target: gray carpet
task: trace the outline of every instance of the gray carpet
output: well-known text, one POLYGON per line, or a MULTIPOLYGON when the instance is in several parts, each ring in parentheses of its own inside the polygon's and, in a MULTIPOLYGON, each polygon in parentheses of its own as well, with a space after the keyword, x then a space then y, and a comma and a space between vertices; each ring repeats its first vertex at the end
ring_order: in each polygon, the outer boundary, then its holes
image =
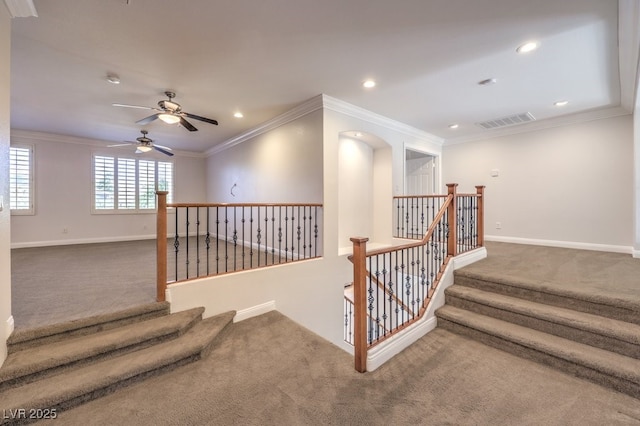
POLYGON ((454 425, 640 425, 640 404, 638 400, 570 376, 439 329, 432 332, 375 372, 360 374, 354 371, 352 357, 276 312, 233 324, 230 332, 216 349, 205 359, 119 391, 71 410, 60 413, 57 420, 42 424, 88 425, 454 425))
MULTIPOLYGON (((156 295, 156 240, 141 240, 137 241, 16 249, 12 249, 12 308, 16 329, 33 328, 86 317, 93 315, 109 313, 155 301, 156 295)), ((220 242, 216 245, 214 239, 209 261, 209 275, 277 263, 292 261, 273 254, 220 242), (217 261, 214 247, 219 250, 217 261)), ((172 241, 168 245, 168 281, 183 280, 187 277, 186 256, 186 242, 182 240, 176 269, 176 259, 172 241)), ((190 260, 188 277, 206 276, 207 272, 204 239, 199 239, 201 263, 196 262, 196 238, 190 238, 190 260)))
POLYGON ((486 246, 488 254, 487 258, 468 266, 463 270, 490 276, 496 276, 516 279, 541 288, 548 286, 560 287, 565 291, 620 299, 640 304, 640 259, 634 259, 631 255, 605 252, 491 242, 487 242, 486 246))
MULTIPOLYGON (((399 424, 454 425, 640 425, 640 404, 638 400, 439 329, 432 332, 375 372, 362 375, 354 371, 352 357, 279 314, 274 312, 233 325, 225 340, 204 360, 121 390, 59 415, 52 424, 79 425, 135 424, 174 425, 322 425, 327 424, 380 425, 399 424)), ((634 282, 640 274, 640 262, 624 255, 488 243, 489 258, 468 267, 488 271, 496 267, 508 269, 509 273, 542 283, 636 298, 640 289, 634 282), (595 282, 595 276, 606 279, 601 283, 595 282)), ((140 262, 133 261, 127 266, 109 265, 117 270, 105 279, 91 265, 66 256, 60 267, 74 273, 48 272, 40 274, 40 286, 50 284, 51 293, 73 294, 73 285, 88 287, 74 279, 86 273, 94 277, 95 282, 110 281, 114 274, 141 273, 140 262), (56 291, 58 285, 69 286, 66 292, 56 291)), ((87 299, 111 299, 104 304, 114 306, 129 301, 127 285, 122 292, 106 292, 96 284, 96 294, 87 299)), ((18 304, 22 310, 16 320, 25 323, 39 315, 24 299, 20 290, 14 292, 14 316, 18 304)), ((58 299, 60 316, 67 310, 78 316, 92 307, 74 310, 69 298, 58 299)), ((41 309, 52 308, 52 301, 38 305, 41 309)), ((121 246, 111 254, 124 254, 121 246)), ((20 260, 34 266, 29 257, 20 260)), ((20 270, 28 277, 28 265, 20 270)), ((13 280, 14 288, 21 285, 19 280, 13 280)), ((89 251, 84 247, 75 254, 89 251)), ((156 290, 151 285, 150 298, 156 290)))

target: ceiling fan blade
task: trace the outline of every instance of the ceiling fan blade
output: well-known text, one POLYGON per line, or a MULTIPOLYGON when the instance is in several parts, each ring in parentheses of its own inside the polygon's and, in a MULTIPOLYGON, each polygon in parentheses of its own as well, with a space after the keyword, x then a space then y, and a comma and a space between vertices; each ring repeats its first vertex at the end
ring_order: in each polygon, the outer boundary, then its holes
POLYGON ((153 148, 158 151, 169 156, 173 156, 174 154, 171 152, 170 152, 167 150, 156 145, 153 145, 153 148))
POLYGON ((148 124, 149 123, 155 120, 159 117, 160 113, 157 113, 150 116, 137 121, 136 123, 142 125, 148 124))
POLYGON ((153 145, 169 151, 172 151, 172 149, 168 147, 162 145, 156 144, 154 143, 153 145))
POLYGON ((188 130, 193 132, 199 130, 195 127, 185 119, 182 117, 180 117, 180 124, 188 130))
POLYGON ((121 107, 133 108, 142 109, 153 110, 157 108, 142 106, 132 105, 116 103, 113 103, 112 106, 121 107))
POLYGON ((109 145, 106 147, 113 147, 128 146, 132 144, 136 144, 136 142, 131 142, 125 141, 125 143, 124 143, 109 145))
POLYGON ((183 112, 183 114, 190 118, 205 122, 216 125, 218 125, 218 121, 216 120, 203 117, 194 114, 186 113, 188 112, 183 112))

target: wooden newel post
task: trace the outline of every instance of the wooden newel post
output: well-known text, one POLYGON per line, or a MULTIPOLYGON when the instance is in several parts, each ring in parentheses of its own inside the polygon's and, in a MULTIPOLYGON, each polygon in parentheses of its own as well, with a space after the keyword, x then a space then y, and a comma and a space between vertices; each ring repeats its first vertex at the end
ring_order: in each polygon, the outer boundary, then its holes
POLYGON ((446 184, 448 191, 448 195, 453 195, 452 200, 447 211, 447 215, 449 230, 447 245, 447 249, 448 255, 453 256, 457 256, 457 234, 456 236, 457 228, 457 183, 446 184))
POLYGON ((485 186, 479 185, 475 186, 478 197, 477 203, 478 201, 477 222, 477 235, 478 233, 477 242, 478 246, 480 247, 484 246, 484 190, 485 186))
POLYGON ((367 337, 366 282, 366 244, 368 238, 355 237, 350 239, 353 244, 353 251, 352 262, 354 266, 354 328, 355 370, 362 373, 366 372, 367 347, 367 337))
POLYGON ((162 302, 166 300, 165 297, 167 278, 167 197, 168 191, 156 191, 157 197, 157 226, 156 230, 157 250, 157 301, 162 302))

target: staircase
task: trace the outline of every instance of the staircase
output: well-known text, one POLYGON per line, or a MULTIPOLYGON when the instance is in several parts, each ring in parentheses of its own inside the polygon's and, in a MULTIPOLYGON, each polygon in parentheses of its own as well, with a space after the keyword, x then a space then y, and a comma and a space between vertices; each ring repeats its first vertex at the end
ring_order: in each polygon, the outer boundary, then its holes
POLYGON ((550 286, 540 287, 521 280, 490 277, 461 269, 455 273, 454 284, 445 291, 446 304, 436 312, 438 326, 506 351, 559 369, 566 373, 590 380, 640 399, 640 306, 621 300, 571 292, 550 286))
POLYGON ((36 420, 31 414, 39 416, 70 408, 104 395, 129 384, 197 360, 205 356, 233 320, 236 312, 230 312, 202 320, 203 308, 197 308, 169 315, 169 303, 152 303, 112 314, 99 316, 41 328, 14 332, 8 342, 9 355, 0 371, 0 424, 25 423, 36 420))

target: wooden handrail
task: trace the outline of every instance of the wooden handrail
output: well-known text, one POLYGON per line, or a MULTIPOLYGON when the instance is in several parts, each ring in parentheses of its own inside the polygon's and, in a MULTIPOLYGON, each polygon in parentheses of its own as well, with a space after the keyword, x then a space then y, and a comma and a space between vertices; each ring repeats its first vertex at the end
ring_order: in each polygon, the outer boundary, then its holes
POLYGON ((402 196, 393 196, 393 199, 400 199, 419 198, 446 198, 447 196, 448 195, 440 194, 438 195, 422 195, 402 196))
MULTIPOLYGON (((432 235, 435 230, 438 223, 447 210, 446 207, 448 207, 452 201, 452 196, 448 195, 446 200, 438 213, 434 218, 433 222, 429 227, 423 238, 414 242, 396 246, 368 251, 366 254, 367 257, 383 254, 391 253, 392 252, 421 246, 426 244, 430 239, 432 235)), ((353 261, 352 256, 349 256, 348 259, 353 261)))

